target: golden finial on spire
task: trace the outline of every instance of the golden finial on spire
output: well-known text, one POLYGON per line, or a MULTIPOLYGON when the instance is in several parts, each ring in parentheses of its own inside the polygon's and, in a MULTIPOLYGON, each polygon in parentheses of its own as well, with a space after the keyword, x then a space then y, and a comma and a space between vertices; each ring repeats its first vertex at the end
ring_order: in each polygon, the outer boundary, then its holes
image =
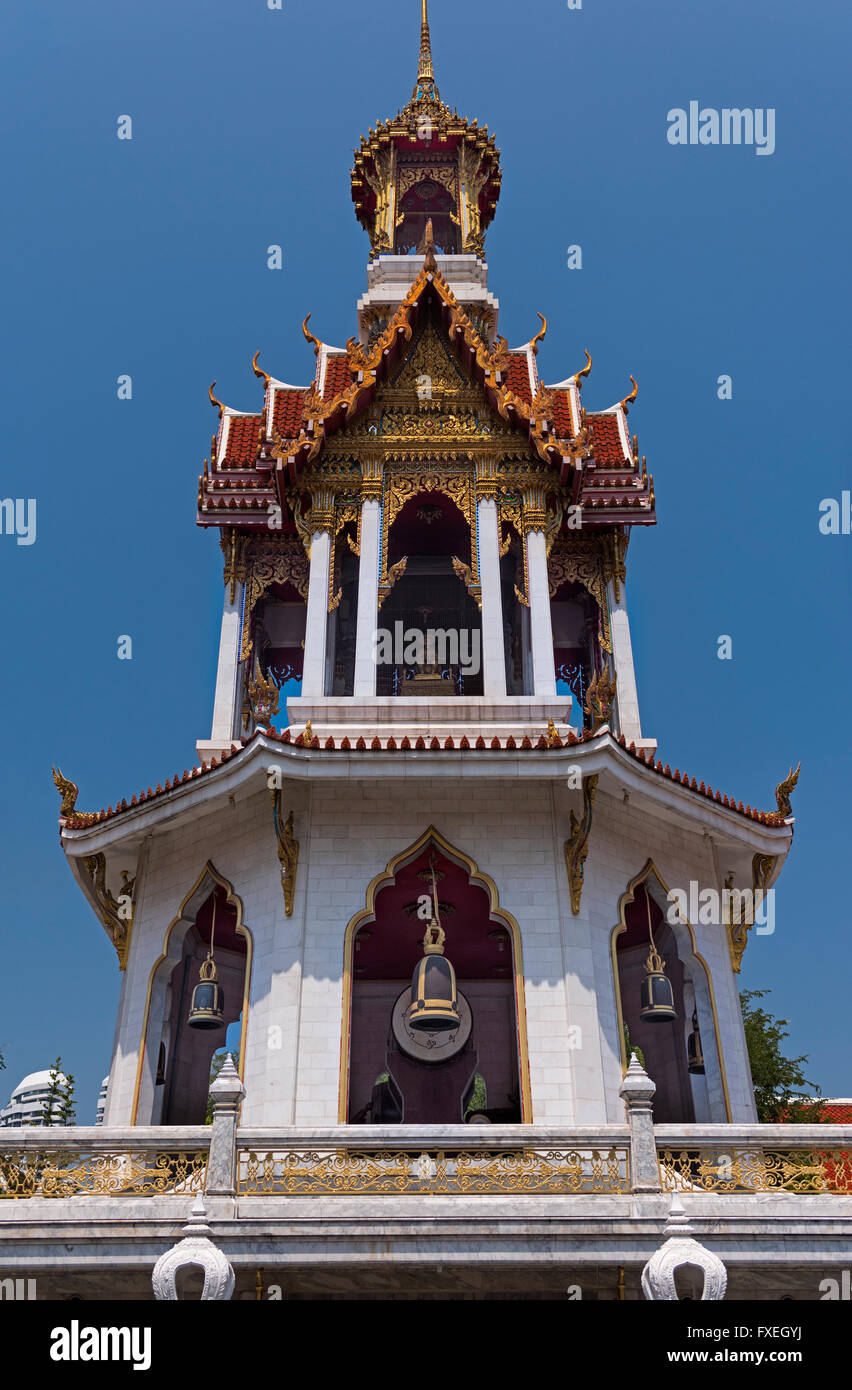
POLYGON ((427 0, 421 0, 421 33, 418 72, 418 77, 413 94, 413 100, 425 99, 439 101, 439 95, 434 74, 428 14, 427 0))

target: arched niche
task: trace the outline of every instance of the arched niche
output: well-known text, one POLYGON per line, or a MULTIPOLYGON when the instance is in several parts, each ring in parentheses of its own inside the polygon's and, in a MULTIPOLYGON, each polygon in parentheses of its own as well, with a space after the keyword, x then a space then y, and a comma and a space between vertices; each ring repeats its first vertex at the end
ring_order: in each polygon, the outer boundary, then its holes
POLYGON ((255 538, 248 542, 245 557, 245 590, 240 650, 239 685, 241 706, 239 711, 240 727, 246 732, 252 721, 250 686, 258 673, 275 684, 281 692, 280 708, 283 713, 286 696, 299 692, 302 676, 308 588, 308 561, 299 539, 274 536, 255 538))
POLYGON ((585 713, 586 696, 590 684, 604 667, 600 637, 601 618, 599 604, 580 581, 568 580, 560 584, 551 598, 551 617, 554 646, 554 659, 558 693, 570 693, 574 700, 575 722, 590 726, 590 719, 585 713))
POLYGON ((396 254, 410 254, 416 252, 424 240, 427 223, 431 218, 436 251, 440 254, 457 254, 460 250, 460 229, 453 196, 447 188, 427 174, 406 191, 400 200, 396 234, 396 254))
POLYGON ((657 1088, 653 1103, 655 1123, 730 1122, 730 1107, 712 981, 706 963, 697 949, 693 927, 670 908, 668 889, 652 860, 648 860, 619 900, 619 919, 611 933, 611 953, 621 1058, 624 1071, 628 1064, 625 1023, 628 1029, 631 1048, 639 1046, 645 1056, 645 1068, 657 1088), (649 953, 648 908, 649 903, 654 943, 665 964, 665 971, 673 987, 676 1021, 644 1023, 639 1019, 641 983, 645 977, 644 963, 649 953), (692 1030, 693 1011, 697 1016, 705 1067, 703 1076, 688 1073, 688 1038, 692 1030))
POLYGON ((224 1045, 228 1026, 241 1018, 239 1071, 242 1076, 244 1066, 253 942, 243 919, 243 904, 231 885, 208 861, 166 931, 162 952, 152 967, 149 979, 131 1124, 201 1124, 205 1122, 211 1058, 224 1045), (211 938, 214 898, 216 906, 214 956, 225 999, 223 1028, 203 1030, 189 1028, 187 1022, 194 985, 198 982, 200 965, 207 953, 211 938))
POLYGON ((483 695, 481 615, 477 601, 478 585, 473 584, 475 545, 469 522, 455 500, 442 490, 424 488, 407 499, 389 526, 384 570, 389 577, 402 562, 405 567, 381 602, 378 621, 376 694, 423 698, 483 695))
MULTIPOLYGON (((452 845, 432 826, 412 844, 393 858, 367 889, 365 907, 350 920, 345 931, 339 1108, 340 1123, 364 1122, 373 1104, 375 1082, 388 1072, 399 1081, 391 1056, 397 1050, 390 1026, 393 1004, 410 987, 412 971, 421 955, 426 922, 417 918, 417 899, 430 891, 430 856, 435 855, 438 900, 446 933, 445 952, 456 971, 459 991, 468 999, 473 1016, 469 1099, 482 1076, 493 1122, 532 1122, 521 941, 518 923, 500 904, 496 885, 463 851, 452 845)), ((443 1063, 423 1063, 434 1095, 443 1063)), ((418 1119, 414 1123, 462 1122, 464 1106, 455 1114, 456 1095, 453 1091, 452 1116, 443 1120, 418 1119)), ((405 1067, 405 1082, 411 1080, 411 1067, 405 1067)))

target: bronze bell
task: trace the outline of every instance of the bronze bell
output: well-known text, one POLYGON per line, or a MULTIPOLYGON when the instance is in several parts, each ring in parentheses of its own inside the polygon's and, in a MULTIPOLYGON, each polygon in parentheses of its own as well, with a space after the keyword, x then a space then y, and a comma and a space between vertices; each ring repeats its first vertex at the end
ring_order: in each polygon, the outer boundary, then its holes
POLYGON ((218 981, 216 966, 212 954, 208 954, 207 958, 201 963, 199 982, 193 990, 191 1006, 187 1021, 189 1027, 208 1030, 224 1027, 224 992, 218 981))
POLYGON ((672 986, 665 973, 664 962, 657 952, 654 941, 651 919, 650 894, 646 885, 645 889, 650 945, 651 949, 645 964, 646 977, 641 986, 640 997, 640 1019, 644 1022, 671 1022, 677 1018, 672 986))
POLYGON ((460 1026, 456 977, 452 964, 444 956, 445 934, 441 926, 435 870, 434 850, 429 857, 432 882, 432 919, 423 939, 424 956, 417 964, 412 976, 411 1003, 408 1012, 408 1025, 414 1030, 432 1033, 449 1031, 460 1026))
POLYGON ((696 1075, 705 1075, 705 1067, 698 1024, 697 1011, 694 1010, 692 1020, 692 1031, 687 1041, 688 1063, 688 1073, 696 1075))
POLYGON ((213 901, 211 935, 207 957, 202 963, 199 974, 199 983, 194 987, 187 1023, 190 1027, 205 1030, 215 1029, 224 1026, 224 992, 218 980, 213 951, 215 935, 216 907, 217 900, 214 893, 213 901))
POLYGON ((414 1030, 432 1033, 447 1031, 460 1026, 456 978, 453 966, 443 953, 445 934, 434 916, 423 938, 424 957, 417 963, 412 977, 411 1003, 407 1018, 408 1026, 414 1030))
POLYGON ((675 1020, 677 1016, 675 1008, 672 985, 665 973, 663 960, 653 948, 645 963, 646 977, 642 983, 640 994, 640 1018, 642 1022, 670 1022, 675 1020))

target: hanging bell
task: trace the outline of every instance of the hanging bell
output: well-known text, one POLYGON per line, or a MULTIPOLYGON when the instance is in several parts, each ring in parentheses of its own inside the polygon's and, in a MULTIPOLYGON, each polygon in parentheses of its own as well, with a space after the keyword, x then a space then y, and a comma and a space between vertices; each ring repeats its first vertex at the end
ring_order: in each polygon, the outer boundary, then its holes
POLYGON ((673 988, 664 970, 664 962, 653 947, 645 963, 646 977, 642 983, 640 994, 640 1018, 642 1022, 670 1022, 675 1020, 677 1016, 674 1004, 673 988))
POLYGON ((687 1041, 688 1063, 688 1073, 696 1075, 705 1075, 705 1067, 698 1024, 697 1011, 694 1010, 692 1020, 692 1031, 687 1041))
POLYGON ((189 1027, 206 1030, 224 1027, 224 992, 218 981, 216 966, 212 954, 208 955, 201 965, 199 982, 193 990, 191 1006, 187 1021, 189 1027))
POLYGON ((409 1028, 429 1033, 449 1031, 460 1026, 456 978, 453 966, 443 953, 445 934, 434 916, 423 938, 424 957, 417 963, 412 977, 411 1000, 407 1020, 409 1028))

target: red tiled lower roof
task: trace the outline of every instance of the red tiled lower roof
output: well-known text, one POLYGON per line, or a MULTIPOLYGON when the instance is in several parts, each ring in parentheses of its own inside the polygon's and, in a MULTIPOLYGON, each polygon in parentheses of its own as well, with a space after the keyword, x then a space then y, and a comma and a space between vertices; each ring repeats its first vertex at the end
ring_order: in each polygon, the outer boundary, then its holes
MULTIPOLYGON (((375 737, 368 743, 364 738, 336 740, 330 736, 322 741, 316 735, 308 747, 311 752, 360 751, 390 752, 414 750, 421 751, 530 751, 547 752, 591 742, 600 735, 585 731, 579 736, 569 732, 567 739, 541 734, 535 742, 527 736, 517 740, 511 736, 505 739, 494 737, 489 741, 480 736, 472 740, 463 735, 458 741, 449 736, 443 740, 403 734, 382 739, 375 737)), ((256 730, 251 736, 234 743, 220 758, 184 772, 133 797, 129 803, 124 799, 100 812, 72 812, 60 819, 67 829, 82 829, 113 818, 137 805, 144 804, 208 773, 235 757, 257 737, 263 736, 280 743, 302 749, 306 748, 303 734, 292 737, 289 728, 279 732, 271 728, 256 730)), ((749 819, 770 826, 783 826, 784 818, 779 812, 762 812, 726 796, 676 769, 673 774, 668 764, 664 765, 630 744, 621 736, 616 741, 622 749, 648 768, 685 788, 749 819)))
POLYGON ((592 426, 593 456, 597 464, 625 463, 625 453, 616 416, 604 414, 598 415, 587 413, 587 423, 592 426))
POLYGON ((302 428, 302 414, 305 391, 298 389, 275 390, 273 410, 273 427, 283 439, 296 439, 302 428))
POLYGON ((226 452, 222 464, 240 467, 251 466, 255 461, 259 451, 259 438, 262 419, 261 415, 231 416, 228 423, 228 434, 226 452))
POLYGON ((348 355, 344 353, 340 355, 329 355, 326 361, 323 397, 324 401, 331 401, 349 388, 352 384, 352 374, 350 369, 348 355))
POLYGON ((821 1120, 827 1123, 852 1124, 852 1100, 846 1101, 835 1101, 828 1099, 823 1102, 821 1113, 821 1120))
POLYGON ((561 389, 552 391, 553 401, 553 421, 554 427, 560 437, 571 439, 576 433, 568 390, 561 389))
POLYGON ((506 384, 511 392, 522 399, 527 405, 531 404, 532 398, 530 383, 528 361, 526 353, 514 353, 510 355, 506 384))

